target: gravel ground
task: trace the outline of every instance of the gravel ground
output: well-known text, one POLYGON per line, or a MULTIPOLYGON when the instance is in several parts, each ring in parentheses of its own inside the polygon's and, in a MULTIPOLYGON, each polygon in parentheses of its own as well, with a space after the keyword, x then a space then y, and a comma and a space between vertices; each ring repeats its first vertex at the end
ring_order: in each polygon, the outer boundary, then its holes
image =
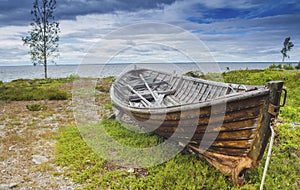
POLYGON ((68 125, 74 121, 70 101, 20 101, 16 102, 0 102, 0 190, 5 189, 73 189, 80 186, 79 184, 75 184, 69 179, 61 175, 63 169, 54 164, 55 152, 55 142, 54 137, 57 132, 59 126, 68 125), (29 111, 26 107, 26 105, 38 104, 43 106, 44 110, 40 111, 29 111))

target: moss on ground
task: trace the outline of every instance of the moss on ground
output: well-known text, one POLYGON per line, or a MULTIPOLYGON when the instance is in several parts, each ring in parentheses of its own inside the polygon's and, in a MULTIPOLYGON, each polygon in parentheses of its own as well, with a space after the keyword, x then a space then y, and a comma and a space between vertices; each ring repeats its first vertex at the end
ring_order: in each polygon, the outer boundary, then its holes
POLYGON ((71 94, 68 88, 66 89, 67 84, 72 84, 72 78, 62 78, 60 79, 20 79, 16 80, 6 83, 0 83, 0 100, 7 101, 21 101, 42 100, 66 100, 70 98, 71 94))

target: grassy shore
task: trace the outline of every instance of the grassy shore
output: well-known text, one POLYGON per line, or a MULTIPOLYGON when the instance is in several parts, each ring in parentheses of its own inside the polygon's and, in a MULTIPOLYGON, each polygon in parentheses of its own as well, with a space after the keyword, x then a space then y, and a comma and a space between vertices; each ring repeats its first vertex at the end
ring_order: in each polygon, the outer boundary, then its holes
MULTIPOLYGON (((70 179, 82 189, 259 189, 265 158, 257 169, 247 172, 246 185, 240 188, 233 186, 228 177, 211 166, 204 160, 186 151, 179 154, 167 162, 154 167, 139 169, 128 172, 128 168, 118 166, 106 161, 94 153, 82 138, 80 132, 74 123, 74 119, 58 121, 58 130, 52 132, 45 136, 46 139, 56 141, 53 154, 53 159, 34 169, 50 173, 54 176, 61 176, 65 179, 70 179), (58 167, 64 170, 53 170, 52 164, 58 167)), ((286 106, 281 109, 279 117, 279 123, 276 128, 276 135, 271 162, 265 184, 265 189, 300 189, 300 126, 300 75, 300 71, 272 70, 246 70, 244 71, 233 71, 220 74, 210 74, 203 77, 219 81, 255 85, 263 85, 270 80, 284 80, 288 93, 286 106)), ((0 82, 0 106, 12 104, 15 100, 29 102, 24 104, 23 110, 32 115, 41 115, 44 119, 52 115, 53 110, 51 101, 70 101, 73 77, 63 79, 33 80, 19 80, 4 84, 0 82), (49 103, 40 102, 45 100, 49 103)), ((96 127, 102 127, 114 138, 127 146, 140 147, 149 147, 160 143, 164 140, 156 135, 135 133, 125 128, 115 120, 105 120, 96 127)), ((99 79, 96 88, 100 93, 96 93, 96 104, 109 111, 111 107, 109 96, 109 86, 114 78, 110 77, 103 79, 99 79)), ((0 124, 16 128, 21 126, 14 121, 18 113, 14 111, 14 115, 1 115, 0 124)), ((1 150, 0 162, 4 162, 12 156, 10 151, 1 150)), ((0 143, 10 143, 15 144, 18 139, 14 133, 10 135, 15 135, 13 140, 7 136, 6 140, 1 139, 0 143)), ((37 122, 32 122, 28 127, 37 130, 37 122)), ((59 111, 70 113, 71 109, 67 108, 59 111)), ((21 138, 23 143, 25 139, 21 138)))

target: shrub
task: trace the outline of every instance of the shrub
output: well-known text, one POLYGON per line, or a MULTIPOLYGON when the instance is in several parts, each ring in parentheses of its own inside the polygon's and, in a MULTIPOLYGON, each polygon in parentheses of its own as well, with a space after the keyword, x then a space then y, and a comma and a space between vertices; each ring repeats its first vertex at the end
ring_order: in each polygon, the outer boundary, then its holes
POLYGON ((202 78, 204 75, 204 73, 200 71, 189 71, 183 75, 197 78, 202 78))
POLYGON ((273 64, 270 65, 269 68, 270 69, 272 70, 277 68, 277 65, 273 63, 273 64))
POLYGON ((300 68, 300 60, 297 65, 296 67, 295 65, 295 69, 299 70, 300 68))
POLYGON ((42 100, 64 100, 68 99, 71 95, 67 90, 61 88, 61 86, 65 83, 64 79, 33 79, 35 80, 27 79, 19 79, 6 83, 5 83, 1 85, 0 83, 0 100, 11 101, 19 101, 42 100))
POLYGON ((108 77, 99 79, 98 79, 95 89, 101 92, 103 92, 107 93, 111 90, 110 89, 112 83, 115 79, 115 77, 111 76, 108 77))
POLYGON ((277 65, 273 63, 273 65, 272 63, 269 67, 269 69, 274 70, 278 69, 281 70, 282 69, 282 65, 281 64, 277 64, 277 65))
POLYGON ((66 91, 56 90, 50 90, 49 92, 48 99, 51 100, 66 100, 68 99, 68 95, 66 91))
POLYGON ((291 63, 289 63, 284 65, 283 64, 283 69, 288 70, 294 70, 294 68, 291 63))
POLYGON ((33 104, 31 105, 26 105, 26 108, 30 111, 36 111, 47 110, 47 107, 43 105, 37 104, 33 104))

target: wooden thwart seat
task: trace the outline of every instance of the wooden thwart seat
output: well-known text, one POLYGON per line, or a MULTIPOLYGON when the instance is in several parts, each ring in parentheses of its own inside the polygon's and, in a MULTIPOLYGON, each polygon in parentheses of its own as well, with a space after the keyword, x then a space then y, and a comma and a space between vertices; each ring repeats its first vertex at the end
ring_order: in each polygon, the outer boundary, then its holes
MULTIPOLYGON (((164 91, 156 91, 156 93, 161 94, 163 94, 167 96, 168 95, 172 95, 177 91, 173 90, 168 90, 164 91)), ((129 97, 129 101, 130 101, 134 102, 139 101, 143 99, 139 96, 135 94, 134 95, 130 95, 129 97)), ((142 95, 145 99, 149 100, 152 100, 153 98, 152 94, 151 93, 147 93, 145 94, 141 94, 141 97, 142 95)))

